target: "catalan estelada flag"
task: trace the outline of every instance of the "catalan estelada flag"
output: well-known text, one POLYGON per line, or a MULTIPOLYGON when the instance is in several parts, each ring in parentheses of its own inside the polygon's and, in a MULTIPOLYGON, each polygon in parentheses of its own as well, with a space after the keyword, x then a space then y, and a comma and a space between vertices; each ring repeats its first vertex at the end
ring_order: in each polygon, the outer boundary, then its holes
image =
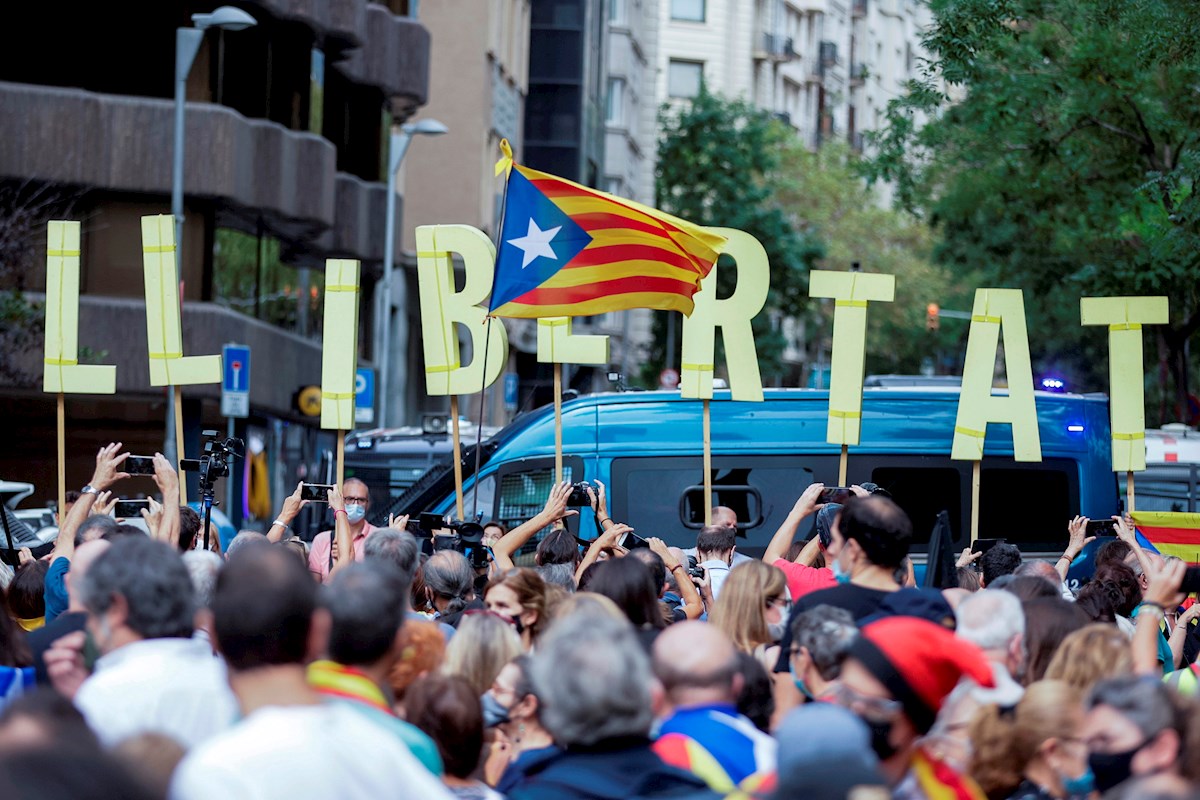
POLYGON ((496 316, 526 318, 591 315, 632 308, 676 310, 689 315, 702 278, 709 274, 727 240, 714 232, 640 204, 594 190, 571 181, 514 164, 506 140, 500 144, 504 153, 496 172, 507 171, 503 219, 489 313, 496 316))
POLYGON ((1131 515, 1138 530, 1142 535, 1157 551, 1166 556, 1176 556, 1191 564, 1200 564, 1200 513, 1167 512, 1151 511, 1139 512, 1135 511, 1131 515))

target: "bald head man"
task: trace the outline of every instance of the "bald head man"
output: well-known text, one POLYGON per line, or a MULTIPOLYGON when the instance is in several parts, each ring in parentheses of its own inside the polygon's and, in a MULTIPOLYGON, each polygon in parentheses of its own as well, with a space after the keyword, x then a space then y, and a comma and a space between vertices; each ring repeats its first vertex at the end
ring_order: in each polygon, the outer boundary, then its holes
POLYGON ((711 511, 712 525, 717 526, 722 526, 735 529, 738 527, 738 521, 736 513, 731 508, 723 506, 714 506, 711 511))
POLYGON ((71 560, 71 567, 64 577, 64 584, 68 593, 68 609, 42 628, 31 633, 26 640, 34 657, 34 665, 39 683, 48 684, 48 676, 45 669, 44 653, 55 640, 70 633, 84 629, 88 617, 77 590, 94 561, 111 546, 111 542, 103 539, 94 539, 78 545, 71 560))
MULTIPOLYGON (((342 493, 353 544, 355 560, 362 561, 366 539, 377 529, 364 518, 370 506, 369 490, 365 483, 355 477, 342 482, 342 493)), ((312 542, 309 554, 309 568, 311 573, 322 582, 327 582, 332 564, 332 531, 327 530, 317 534, 312 542)))
POLYGON ((695 773, 717 793, 728 794, 757 776, 773 772, 776 765, 776 742, 737 711, 737 703, 743 684, 737 651, 727 636, 713 625, 697 621, 672 624, 658 636, 653 646, 652 669, 663 687, 666 712, 653 750, 667 763, 689 771, 701 764, 705 767, 695 773), (712 760, 691 758, 698 748, 708 753, 712 760))

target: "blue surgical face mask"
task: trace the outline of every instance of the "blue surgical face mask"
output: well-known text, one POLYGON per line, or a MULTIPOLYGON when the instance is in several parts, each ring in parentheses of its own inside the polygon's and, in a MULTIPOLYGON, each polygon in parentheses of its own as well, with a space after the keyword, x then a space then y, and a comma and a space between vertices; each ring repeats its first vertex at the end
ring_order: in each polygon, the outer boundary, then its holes
POLYGON ((797 674, 795 670, 794 663, 789 658, 789 671, 795 686, 806 699, 810 700, 814 700, 812 693, 804 682, 797 674))
POLYGON ((365 517, 365 507, 358 504, 346 504, 345 509, 348 521, 353 524, 362 521, 365 517))
POLYGON ((837 583, 841 585, 850 583, 851 577, 850 572, 843 567, 839 558, 835 558, 829 566, 837 583))
POLYGON ((1095 781, 1093 772, 1090 767, 1085 767, 1084 772, 1080 775, 1073 778, 1061 775, 1059 776, 1063 790, 1068 797, 1085 797, 1091 794, 1095 788, 1095 781))
POLYGON ((490 728, 510 721, 510 710, 501 704, 490 691, 482 695, 481 700, 485 728, 490 728))

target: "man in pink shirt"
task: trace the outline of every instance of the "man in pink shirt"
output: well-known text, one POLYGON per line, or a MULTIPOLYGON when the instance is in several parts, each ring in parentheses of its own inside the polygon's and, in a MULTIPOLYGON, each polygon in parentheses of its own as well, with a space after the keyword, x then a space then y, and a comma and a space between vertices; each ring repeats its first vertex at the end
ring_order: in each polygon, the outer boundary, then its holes
POLYGON ((818 518, 818 535, 813 538, 795 562, 788 560, 784 557, 796 535, 801 522, 815 512, 825 509, 829 518, 841 507, 836 504, 819 504, 818 500, 825 485, 815 482, 804 491, 764 552, 763 561, 781 569, 785 574, 793 601, 811 592, 835 586, 836 581, 831 570, 824 567, 819 568, 811 566, 817 554, 824 551, 827 541, 828 532, 823 529, 822 520, 818 518))
MULTIPOLYGON (((346 516, 350 526, 355 560, 362 561, 366 538, 377 529, 364 519, 370 503, 368 486, 359 479, 353 478, 343 481, 342 493, 346 516)), ((327 530, 317 534, 312 541, 309 554, 309 571, 319 577, 322 583, 328 582, 332 561, 332 531, 327 530)))

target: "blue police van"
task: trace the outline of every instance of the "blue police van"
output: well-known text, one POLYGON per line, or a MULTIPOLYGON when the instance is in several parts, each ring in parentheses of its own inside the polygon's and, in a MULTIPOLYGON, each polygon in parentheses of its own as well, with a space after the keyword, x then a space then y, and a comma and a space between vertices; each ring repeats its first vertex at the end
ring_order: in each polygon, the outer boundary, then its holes
MULTIPOLYGON (((564 478, 574 481, 599 479, 607 485, 611 517, 630 523, 641 536, 659 536, 674 546, 691 547, 703 522, 702 403, 681 398, 676 390, 588 395, 563 403, 564 478)), ((1035 463, 1014 462, 1010 426, 989 425, 981 471, 979 537, 1006 539, 1028 553, 1060 553, 1067 540, 1066 522, 1077 513, 1100 519, 1120 511, 1117 479, 1111 470, 1108 397, 1038 392, 1036 400, 1043 461, 1035 463)), ((717 391, 711 404, 713 503, 734 508, 741 522, 739 551, 759 555, 804 488, 814 481, 837 484, 840 447, 825 442, 829 392, 809 389, 766 390, 764 403, 731 402, 728 392, 717 391)), ((957 386, 864 388, 860 445, 849 448, 848 483, 871 481, 888 490, 914 521, 914 555, 923 555, 938 513, 945 510, 959 549, 969 540, 971 463, 949 459, 959 397, 957 386)), ((482 445, 478 454, 469 446, 464 454, 465 515, 515 526, 541 510, 554 478, 554 409, 545 407, 520 416, 482 445)), ((454 513, 453 471, 445 464, 434 469, 377 515, 385 521, 387 511, 454 513)), ((590 512, 569 521, 578 536, 588 540, 598 533, 590 512)))

